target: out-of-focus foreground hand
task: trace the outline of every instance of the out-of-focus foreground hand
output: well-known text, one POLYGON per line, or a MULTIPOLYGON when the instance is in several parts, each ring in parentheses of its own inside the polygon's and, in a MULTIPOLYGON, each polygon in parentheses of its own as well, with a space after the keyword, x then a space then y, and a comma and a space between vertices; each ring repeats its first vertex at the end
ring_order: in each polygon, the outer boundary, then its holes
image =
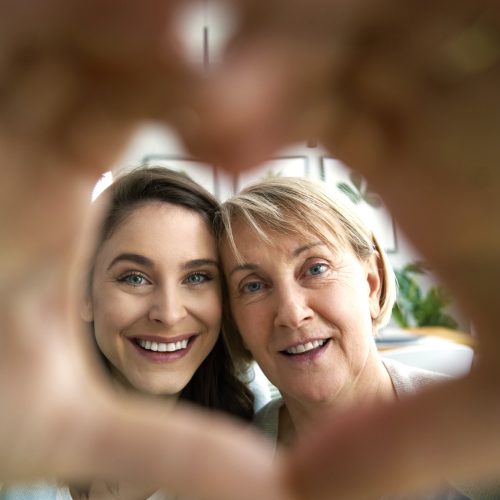
POLYGON ((83 284, 75 278, 73 253, 80 245, 78 237, 97 175, 114 160, 134 126, 141 119, 174 114, 186 85, 189 72, 177 56, 168 30, 176 2, 122 0, 18 2, 1 0, 0 9, 0 148, 2 155, 0 178, 0 311, 2 330, 0 338, 0 482, 16 482, 41 478, 80 481, 94 479, 138 481, 201 498, 233 499, 284 498, 277 470, 269 466, 274 454, 258 437, 234 423, 187 408, 171 411, 156 403, 118 398, 108 387, 93 362, 76 322, 76 286, 83 284))
POLYGON ((229 169, 240 169, 261 160, 288 142, 316 138, 349 167, 358 169, 381 194, 404 231, 454 293, 464 311, 472 319, 479 342, 477 366, 469 377, 398 406, 344 418, 319 430, 319 435, 298 449, 290 476, 305 498, 376 498, 378 494, 429 484, 446 477, 466 482, 472 478, 500 476, 500 337, 497 306, 500 295, 500 143, 497 136, 500 126, 500 10, 498 2, 469 0, 431 2, 386 0, 244 1, 234 2, 243 9, 241 28, 228 50, 225 65, 218 67, 211 85, 202 89, 198 103, 203 125, 198 137, 186 137, 193 150, 229 169))

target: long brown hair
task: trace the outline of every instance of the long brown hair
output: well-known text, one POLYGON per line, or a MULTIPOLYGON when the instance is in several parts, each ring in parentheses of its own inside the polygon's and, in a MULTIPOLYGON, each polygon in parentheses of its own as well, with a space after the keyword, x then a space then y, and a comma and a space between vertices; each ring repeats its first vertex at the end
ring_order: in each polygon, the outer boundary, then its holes
MULTIPOLYGON (((119 224, 137 207, 147 201, 155 200, 184 207, 197 213, 206 221, 211 232, 214 233, 214 219, 220 204, 208 191, 184 174, 161 167, 140 167, 117 178, 113 184, 103 192, 102 198, 108 207, 101 225, 94 257, 98 252, 101 246, 113 233, 119 224)), ((222 335, 220 335, 213 349, 197 370, 185 388, 181 392, 180 399, 194 403, 204 407, 221 411, 249 421, 253 415, 253 394, 240 378, 243 367, 239 369, 232 360, 222 335)), ((109 360, 103 359, 105 364, 109 369, 109 360)))

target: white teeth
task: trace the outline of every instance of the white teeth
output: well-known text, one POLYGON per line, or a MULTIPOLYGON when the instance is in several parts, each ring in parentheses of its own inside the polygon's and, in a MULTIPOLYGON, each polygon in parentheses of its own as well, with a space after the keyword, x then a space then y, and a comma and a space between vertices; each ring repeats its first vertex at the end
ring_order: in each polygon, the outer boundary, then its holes
POLYGON ((292 347, 286 349, 285 352, 289 354, 299 354, 310 351, 311 350, 324 345, 326 343, 327 339, 321 339, 323 340, 318 340, 310 341, 304 344, 302 344, 292 347))
POLYGON ((167 343, 159 342, 152 342, 148 340, 143 340, 139 339, 138 342, 140 346, 144 349, 156 352, 173 352, 187 348, 188 343, 188 339, 176 342, 167 343))

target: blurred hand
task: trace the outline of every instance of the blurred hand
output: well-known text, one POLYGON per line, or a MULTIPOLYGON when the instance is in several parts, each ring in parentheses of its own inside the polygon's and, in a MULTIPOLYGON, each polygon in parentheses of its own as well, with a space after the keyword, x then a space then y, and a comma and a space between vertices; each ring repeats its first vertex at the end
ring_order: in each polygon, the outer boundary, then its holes
MULTIPOLYGON (((190 73, 178 55, 171 27, 177 2, 121 0, 20 2, 2 0, 0 4, 0 147, 3 156, 0 174, 0 310, 2 333, 0 340, 0 405, 3 411, 0 432, 0 482, 10 482, 50 478, 68 481, 86 481, 91 479, 139 481, 201 498, 234 499, 285 498, 277 470, 270 467, 274 453, 260 438, 235 423, 184 407, 171 411, 156 403, 120 398, 111 391, 94 362, 76 319, 77 289, 82 285, 77 275, 74 254, 85 255, 79 236, 90 198, 91 188, 100 173, 114 160, 139 120, 175 116, 188 88, 190 73)), ((81 239, 90 246, 91 233, 81 239)))
POLYGON ((47 477, 81 480, 97 477, 136 479, 205 498, 284 498, 279 469, 269 468, 272 453, 258 439, 227 423, 181 408, 171 414, 161 406, 114 397, 91 363, 74 321, 72 254, 92 183, 104 165, 110 164, 140 119, 169 119, 178 125, 192 151, 229 168, 242 168, 258 161, 289 141, 318 138, 340 159, 363 172, 385 198, 409 236, 450 285, 475 323, 481 343, 478 367, 469 378, 400 406, 344 419, 322 429, 320 437, 298 451, 288 475, 305 498, 370 498, 386 490, 415 487, 443 476, 469 478, 500 469, 498 380, 500 343, 496 330, 496 307, 500 274, 498 141, 495 134, 499 124, 498 9, 494 2, 440 1, 424 6, 417 1, 373 0, 238 2, 244 20, 223 68, 194 96, 197 81, 180 59, 170 28, 177 2, 127 0, 18 2, 0 2, 0 141, 3 158, 0 180, 1 259, 0 308, 3 329, 0 356, 2 416, 0 459, 3 481, 47 477), (188 129, 180 117, 187 101, 200 112, 201 130, 188 129))
POLYGON ((496 388, 500 379, 500 340, 497 315, 500 277, 500 168, 500 143, 496 135, 500 127, 500 15, 499 2, 466 0, 429 2, 385 0, 242 1, 235 2, 242 10, 241 28, 229 48, 225 64, 218 67, 210 84, 199 91, 197 105, 204 125, 198 134, 186 139, 192 150, 229 169, 241 169, 258 162, 289 142, 318 139, 335 157, 361 172, 382 196, 404 231, 454 293, 465 313, 471 317, 479 340, 478 363, 471 377, 395 408, 385 409, 335 422, 317 431, 319 436, 299 450, 290 476, 305 498, 372 498, 386 491, 415 487, 447 477, 468 478, 500 472, 500 395, 496 388))

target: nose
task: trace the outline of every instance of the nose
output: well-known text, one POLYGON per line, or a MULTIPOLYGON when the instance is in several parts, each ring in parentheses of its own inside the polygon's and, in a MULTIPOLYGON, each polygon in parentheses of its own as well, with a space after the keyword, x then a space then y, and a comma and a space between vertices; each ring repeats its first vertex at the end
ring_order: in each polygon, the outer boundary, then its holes
POLYGON ((163 287, 157 289, 153 295, 153 299, 149 309, 149 319, 152 321, 162 323, 168 326, 175 324, 186 317, 187 313, 181 292, 172 288, 163 287))
POLYGON ((313 318, 313 311, 308 303, 307 291, 300 288, 300 286, 294 283, 283 287, 277 291, 277 305, 274 323, 274 327, 284 327, 292 329, 298 329, 313 318))

